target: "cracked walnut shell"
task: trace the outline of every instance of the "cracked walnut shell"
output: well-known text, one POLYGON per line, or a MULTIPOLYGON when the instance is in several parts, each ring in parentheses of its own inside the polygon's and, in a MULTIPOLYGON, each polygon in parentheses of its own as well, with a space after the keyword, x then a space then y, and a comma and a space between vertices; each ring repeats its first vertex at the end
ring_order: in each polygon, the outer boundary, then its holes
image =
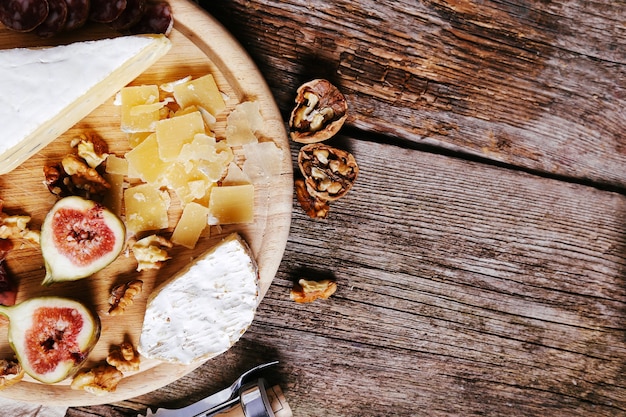
POLYGON ((317 219, 323 219, 327 217, 330 209, 328 201, 322 200, 311 195, 307 189, 305 181, 301 179, 297 179, 294 183, 295 184, 296 196, 299 203, 309 217, 317 219))
POLYGON ((326 79, 315 79, 300 86, 297 91, 296 105, 291 114, 289 122, 290 130, 290 136, 295 142, 306 143, 315 143, 323 141, 335 135, 340 129, 347 118, 347 101, 341 92, 326 79))
POLYGON ((358 175, 359 169, 355 159, 352 154, 346 151, 322 144, 310 144, 301 148, 298 157, 298 164, 301 172, 304 177, 308 192, 312 196, 324 201, 334 201, 346 194, 350 189, 354 183, 358 175))

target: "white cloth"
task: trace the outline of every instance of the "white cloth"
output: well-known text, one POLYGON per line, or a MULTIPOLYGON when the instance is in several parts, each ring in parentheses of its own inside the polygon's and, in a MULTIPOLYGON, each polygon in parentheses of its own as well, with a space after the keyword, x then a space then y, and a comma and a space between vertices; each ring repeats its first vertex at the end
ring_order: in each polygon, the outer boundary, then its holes
POLYGON ((47 406, 38 404, 22 402, 6 398, 0 397, 0 410, 2 416, 11 417, 65 417, 68 407, 60 406, 47 406))

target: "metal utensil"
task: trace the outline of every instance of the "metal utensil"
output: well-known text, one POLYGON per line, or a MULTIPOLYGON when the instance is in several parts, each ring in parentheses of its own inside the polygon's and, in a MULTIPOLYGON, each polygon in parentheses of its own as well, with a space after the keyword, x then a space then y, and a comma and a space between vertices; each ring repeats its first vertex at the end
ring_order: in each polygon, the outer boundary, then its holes
MULTIPOLYGON (((145 417, 187 417, 203 416, 217 407, 232 401, 232 405, 239 401, 239 398, 235 398, 245 381, 251 374, 271 366, 278 364, 278 360, 262 364, 250 369, 242 374, 228 387, 195 403, 180 409, 157 409, 156 413, 152 413, 151 409, 148 409, 145 417)), ((142 414, 137 417, 144 417, 142 414)))
POLYGON ((267 395, 267 387, 263 378, 259 378, 255 383, 242 387, 239 394, 240 401, 245 417, 275 417, 274 413, 267 395))
POLYGON ((275 417, 270 404, 267 394, 267 387, 263 378, 260 378, 255 381, 245 385, 240 388, 238 398, 234 398, 207 411, 192 417, 216 417, 224 411, 228 410, 232 407, 241 406, 245 417, 275 417))

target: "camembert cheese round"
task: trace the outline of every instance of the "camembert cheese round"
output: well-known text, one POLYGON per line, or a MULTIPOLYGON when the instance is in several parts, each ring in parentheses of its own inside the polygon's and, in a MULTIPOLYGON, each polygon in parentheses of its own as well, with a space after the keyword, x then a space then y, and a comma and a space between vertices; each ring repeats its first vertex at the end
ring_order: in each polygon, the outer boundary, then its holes
POLYGON ((238 234, 233 233, 193 261, 191 264, 151 294, 145 312, 138 350, 145 357, 171 363, 190 364, 209 359, 226 351, 237 341, 252 323, 258 302, 258 268, 247 244, 238 234))

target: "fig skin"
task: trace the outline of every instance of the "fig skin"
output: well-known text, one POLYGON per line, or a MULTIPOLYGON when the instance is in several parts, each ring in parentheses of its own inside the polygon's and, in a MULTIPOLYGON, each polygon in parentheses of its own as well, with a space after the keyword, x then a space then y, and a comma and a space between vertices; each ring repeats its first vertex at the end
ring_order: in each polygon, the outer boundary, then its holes
POLYGON ((9 319, 8 341, 24 371, 33 378, 43 383, 50 384, 61 381, 75 374, 85 362, 100 337, 101 325, 99 317, 88 309, 83 303, 72 299, 53 296, 35 297, 12 306, 0 306, 0 313, 9 319))
POLYGON ((72 281, 88 277, 104 268, 116 259, 125 245, 126 228, 120 218, 99 203, 76 196, 70 196, 58 200, 42 223, 40 244, 45 265, 46 273, 42 285, 49 285, 55 282, 72 281))

